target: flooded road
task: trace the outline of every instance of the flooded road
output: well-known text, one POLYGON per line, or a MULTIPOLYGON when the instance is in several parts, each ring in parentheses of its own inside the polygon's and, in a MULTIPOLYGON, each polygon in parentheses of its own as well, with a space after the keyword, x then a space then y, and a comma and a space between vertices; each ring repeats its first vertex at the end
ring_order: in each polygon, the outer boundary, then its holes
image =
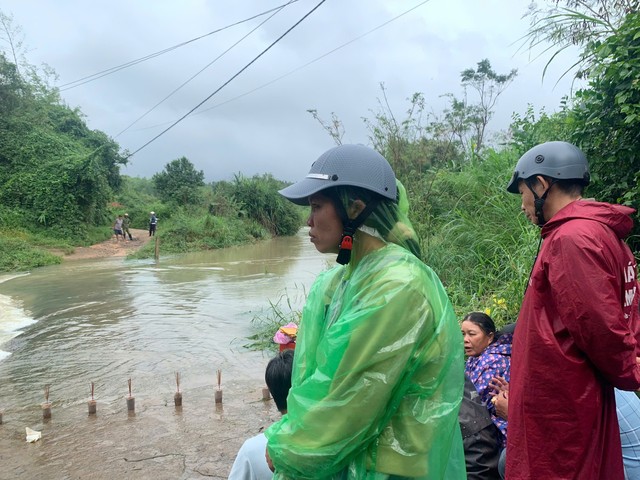
POLYGON ((171 258, 161 258, 159 262, 117 259, 70 262, 39 269, 27 275, 0 277, 0 410, 4 410, 0 434, 0 478, 102 479, 123 478, 225 478, 241 442, 279 417, 272 401, 262 402, 264 367, 273 353, 247 350, 247 337, 253 333, 252 319, 286 294, 296 308, 303 304, 304 294, 317 274, 335 259, 318 254, 303 229, 296 237, 275 239, 257 244, 171 258), (174 406, 175 372, 180 372, 184 406, 178 411, 174 406), (51 420, 42 419, 45 385, 50 385, 51 420), (222 371, 223 405, 214 403, 217 369, 222 371), (91 381, 95 384, 96 416, 86 414, 91 381), (41 441, 25 443, 25 426, 43 432, 41 441), (135 413, 127 413, 128 378, 136 401, 135 413))

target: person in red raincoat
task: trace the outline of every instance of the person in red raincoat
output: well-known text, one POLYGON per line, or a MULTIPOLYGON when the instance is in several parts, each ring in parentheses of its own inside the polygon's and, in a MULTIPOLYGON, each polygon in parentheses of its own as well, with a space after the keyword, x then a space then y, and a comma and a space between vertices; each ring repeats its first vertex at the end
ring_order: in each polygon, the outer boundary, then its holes
POLYGON ((634 257, 623 240, 632 230, 631 208, 581 199, 583 189, 589 182, 588 164, 584 154, 575 146, 565 142, 548 142, 532 148, 519 159, 507 191, 521 194, 522 209, 531 222, 541 227, 542 244, 532 270, 517 323, 512 352, 506 475, 507 480, 532 479, 624 480, 619 428, 616 415, 614 387, 625 390, 640 389, 640 367, 637 363, 640 323, 638 308, 638 284, 634 257))

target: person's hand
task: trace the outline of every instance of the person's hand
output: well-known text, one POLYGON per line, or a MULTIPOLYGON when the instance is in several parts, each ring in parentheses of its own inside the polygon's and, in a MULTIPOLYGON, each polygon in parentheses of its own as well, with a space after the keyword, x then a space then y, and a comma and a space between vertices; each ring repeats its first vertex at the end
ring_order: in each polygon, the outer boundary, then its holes
POLYGON ((489 386, 492 390, 489 395, 495 396, 499 394, 500 392, 509 390, 509 384, 504 377, 500 376, 494 376, 489 383, 489 386))
POLYGON ((275 471, 275 467, 274 467, 270 457, 268 453, 268 450, 265 450, 265 458, 268 466, 271 471, 273 472, 275 471))
POLYGON ((496 415, 506 420, 508 419, 508 390, 503 390, 495 396, 491 400, 494 405, 496 411, 496 415))

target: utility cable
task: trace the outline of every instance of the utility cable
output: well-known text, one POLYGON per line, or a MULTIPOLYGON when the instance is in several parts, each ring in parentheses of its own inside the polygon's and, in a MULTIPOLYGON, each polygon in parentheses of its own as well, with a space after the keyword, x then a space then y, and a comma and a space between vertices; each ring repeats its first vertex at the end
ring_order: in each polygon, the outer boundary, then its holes
POLYGON ((115 138, 119 137, 123 133, 130 129, 134 125, 146 116, 190 82, 213 64, 236 46, 248 37, 277 14, 281 12, 284 8, 296 0, 292 0, 283 5, 268 17, 233 44, 204 67, 184 82, 143 114, 116 135, 115 138))
POLYGON ((81 78, 58 86, 61 92, 80 86, 98 79, 121 70, 169 52, 176 49, 199 40, 227 29, 247 22, 259 17, 281 9, 300 0, 292 0, 287 3, 247 18, 197 37, 159 51, 128 62, 81 78))
POLYGON ((171 125, 147 142, 126 157, 125 159, 127 159, 134 155, 150 144, 175 126, 206 102, 242 73, 243 72, 269 50, 294 29, 323 4, 327 0, 321 0, 315 7, 308 12, 299 20, 266 48, 246 65, 202 101, 177 120, 171 125))
MULTIPOLYGON (((405 15, 431 1, 432 0, 425 0, 420 3, 398 15, 341 45, 302 65, 274 79, 251 90, 212 106, 194 113, 193 115, 198 115, 217 108, 227 104, 251 94, 299 71, 318 61, 355 42, 386 26, 405 15)), ((156 128, 167 124, 170 122, 166 122, 134 130, 139 131, 156 128)))
POLYGON ((420 3, 398 15, 383 23, 327 52, 320 56, 274 79, 249 91, 223 102, 197 112, 196 114, 200 114, 219 107, 243 97, 272 84, 307 67, 312 64, 359 40, 384 27, 405 15, 431 1, 432 0, 425 0, 420 3))

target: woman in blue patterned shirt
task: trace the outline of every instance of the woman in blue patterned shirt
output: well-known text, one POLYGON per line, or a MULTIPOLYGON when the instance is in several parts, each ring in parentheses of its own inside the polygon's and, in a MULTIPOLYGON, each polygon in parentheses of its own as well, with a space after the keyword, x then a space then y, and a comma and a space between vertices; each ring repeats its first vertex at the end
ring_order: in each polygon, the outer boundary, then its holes
POLYGON ((509 334, 500 335, 496 330, 495 324, 489 315, 481 312, 471 312, 465 316, 461 324, 461 328, 464 339, 464 347, 467 358, 465 369, 465 373, 471 380, 488 410, 494 423, 501 432, 500 444, 502 448, 506 445, 507 421, 496 414, 495 407, 491 401, 493 390, 489 384, 494 377, 502 377, 508 382, 510 378, 511 346, 513 335, 509 334))

